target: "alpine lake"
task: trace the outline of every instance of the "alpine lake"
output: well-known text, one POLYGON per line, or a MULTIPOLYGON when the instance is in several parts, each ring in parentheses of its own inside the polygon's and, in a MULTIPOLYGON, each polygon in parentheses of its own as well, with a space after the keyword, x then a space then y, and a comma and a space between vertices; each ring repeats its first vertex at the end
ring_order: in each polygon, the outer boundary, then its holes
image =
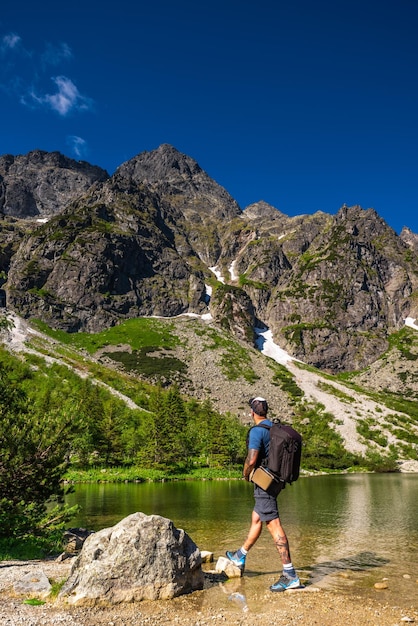
MULTIPOLYGON (((405 608, 418 606, 418 474, 347 474, 303 477, 280 493, 278 501, 281 519, 289 540, 292 560, 307 591, 310 585, 358 596, 374 597, 382 602, 405 608), (388 588, 377 590, 374 584, 383 582, 388 588)), ((71 505, 79 504, 82 509, 71 525, 97 531, 114 525, 128 515, 140 511, 148 515, 155 514, 171 519, 176 527, 184 529, 201 550, 214 552, 214 563, 204 565, 204 570, 213 569, 219 556, 224 556, 226 550, 234 550, 241 546, 248 530, 253 506, 252 486, 243 480, 219 480, 215 481, 183 481, 156 483, 110 483, 76 484, 74 493, 67 495, 66 502, 71 505)), ((245 596, 248 606, 281 575, 281 565, 268 530, 264 527, 262 535, 249 553, 244 576, 213 587, 208 593, 219 595, 219 603, 245 596)))

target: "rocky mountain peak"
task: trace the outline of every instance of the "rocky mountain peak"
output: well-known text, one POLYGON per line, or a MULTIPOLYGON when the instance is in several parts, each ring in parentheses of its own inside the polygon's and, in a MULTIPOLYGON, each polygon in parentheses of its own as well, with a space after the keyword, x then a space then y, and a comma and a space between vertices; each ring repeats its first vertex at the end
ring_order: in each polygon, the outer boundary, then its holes
POLYGON ((114 177, 118 180, 123 180, 149 186, 152 191, 158 193, 162 199, 170 204, 175 203, 177 207, 183 210, 201 213, 203 217, 208 212, 218 217, 230 219, 242 213, 237 203, 228 192, 211 178, 199 165, 193 158, 183 154, 169 144, 164 144, 155 150, 150 152, 145 151, 120 166, 116 171, 114 177))
POLYGON ((250 220, 263 219, 267 219, 276 220, 280 218, 287 218, 287 216, 271 205, 264 201, 259 201, 246 207, 243 212, 243 217, 250 220))
POLYGON ((400 234, 400 238, 402 241, 416 252, 418 253, 418 234, 413 233, 409 228, 405 227, 404 226, 400 234))
POLYGON ((123 177, 128 177, 137 183, 145 183, 151 185, 165 181, 174 185, 179 184, 184 186, 185 182, 193 183, 194 178, 204 175, 203 171, 195 160, 183 154, 169 144, 163 144, 151 152, 145 151, 134 157, 120 166, 115 173, 123 177))
POLYGON ((59 213, 73 200, 83 194, 96 182, 102 182, 109 177, 108 173, 100 167, 91 165, 84 161, 76 161, 65 156, 58 152, 47 152, 39 150, 35 150, 25 155, 12 156, 6 155, 0 157, 0 213, 19 218, 25 218, 37 216, 49 216, 59 213))
POLYGON ((358 234, 360 231, 367 235, 372 237, 383 232, 388 230, 390 228, 386 222, 379 215, 373 208, 364 209, 359 205, 350 206, 344 205, 339 210, 335 216, 336 224, 343 224, 348 232, 354 234, 358 234))
POLYGON ((66 156, 59 152, 50 152, 39 150, 34 150, 26 154, 14 156, 9 154, 0 156, 0 174, 3 176, 7 174, 22 175, 28 170, 34 170, 39 174, 43 168, 58 168, 80 172, 96 180, 104 180, 110 176, 104 169, 81 160, 77 161, 66 156))

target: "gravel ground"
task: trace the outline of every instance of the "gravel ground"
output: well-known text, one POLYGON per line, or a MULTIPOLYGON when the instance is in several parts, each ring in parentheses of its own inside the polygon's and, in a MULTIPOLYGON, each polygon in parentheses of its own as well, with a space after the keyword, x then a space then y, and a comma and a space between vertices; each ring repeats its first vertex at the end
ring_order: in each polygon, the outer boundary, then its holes
POLYGON ((186 626, 201 626, 233 624, 251 626, 306 626, 344 626, 351 624, 358 626, 400 626, 406 623, 418 623, 418 606, 407 609, 383 604, 379 601, 354 595, 344 595, 321 589, 308 588, 300 591, 290 591, 283 594, 273 594, 267 590, 252 598, 246 610, 236 601, 240 598, 231 593, 233 586, 223 594, 219 592, 219 583, 202 591, 170 600, 127 604, 108 607, 73 607, 54 600, 46 600, 44 605, 34 606, 23 603, 27 597, 15 595, 13 585, 26 574, 42 570, 50 580, 58 581, 67 578, 70 568, 70 562, 42 561, 4 562, 0 564, 0 625, 5 626, 138 626, 146 625, 157 626, 180 624, 186 626))

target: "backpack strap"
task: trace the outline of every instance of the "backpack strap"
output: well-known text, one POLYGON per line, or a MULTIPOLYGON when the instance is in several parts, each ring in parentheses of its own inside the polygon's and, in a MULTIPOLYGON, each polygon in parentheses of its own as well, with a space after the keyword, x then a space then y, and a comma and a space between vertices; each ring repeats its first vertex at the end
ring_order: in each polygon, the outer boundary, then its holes
POLYGON ((248 431, 246 440, 247 450, 248 448, 250 432, 253 428, 261 427, 267 430, 270 430, 271 426, 266 424, 259 424, 252 426, 248 431))

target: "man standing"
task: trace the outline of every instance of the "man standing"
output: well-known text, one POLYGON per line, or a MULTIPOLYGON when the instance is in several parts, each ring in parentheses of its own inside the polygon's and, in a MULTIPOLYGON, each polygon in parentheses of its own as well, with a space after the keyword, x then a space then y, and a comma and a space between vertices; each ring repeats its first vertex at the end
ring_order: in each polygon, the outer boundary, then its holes
MULTIPOLYGON (((280 592, 300 586, 300 582, 291 560, 289 544, 280 520, 277 503, 277 495, 271 495, 258 486, 254 484, 254 497, 255 501, 249 533, 242 547, 234 552, 226 551, 226 557, 244 572, 247 553, 255 543, 261 534, 263 522, 265 522, 279 553, 283 567, 283 572, 279 580, 270 587, 271 591, 280 592)), ((260 466, 268 457, 270 435, 269 430, 263 427, 257 428, 261 423, 271 427, 272 422, 267 419, 268 405, 266 400, 260 396, 250 400, 251 414, 256 426, 251 429, 249 435, 247 456, 244 464, 243 473, 245 480, 249 481, 252 470, 260 466)))

